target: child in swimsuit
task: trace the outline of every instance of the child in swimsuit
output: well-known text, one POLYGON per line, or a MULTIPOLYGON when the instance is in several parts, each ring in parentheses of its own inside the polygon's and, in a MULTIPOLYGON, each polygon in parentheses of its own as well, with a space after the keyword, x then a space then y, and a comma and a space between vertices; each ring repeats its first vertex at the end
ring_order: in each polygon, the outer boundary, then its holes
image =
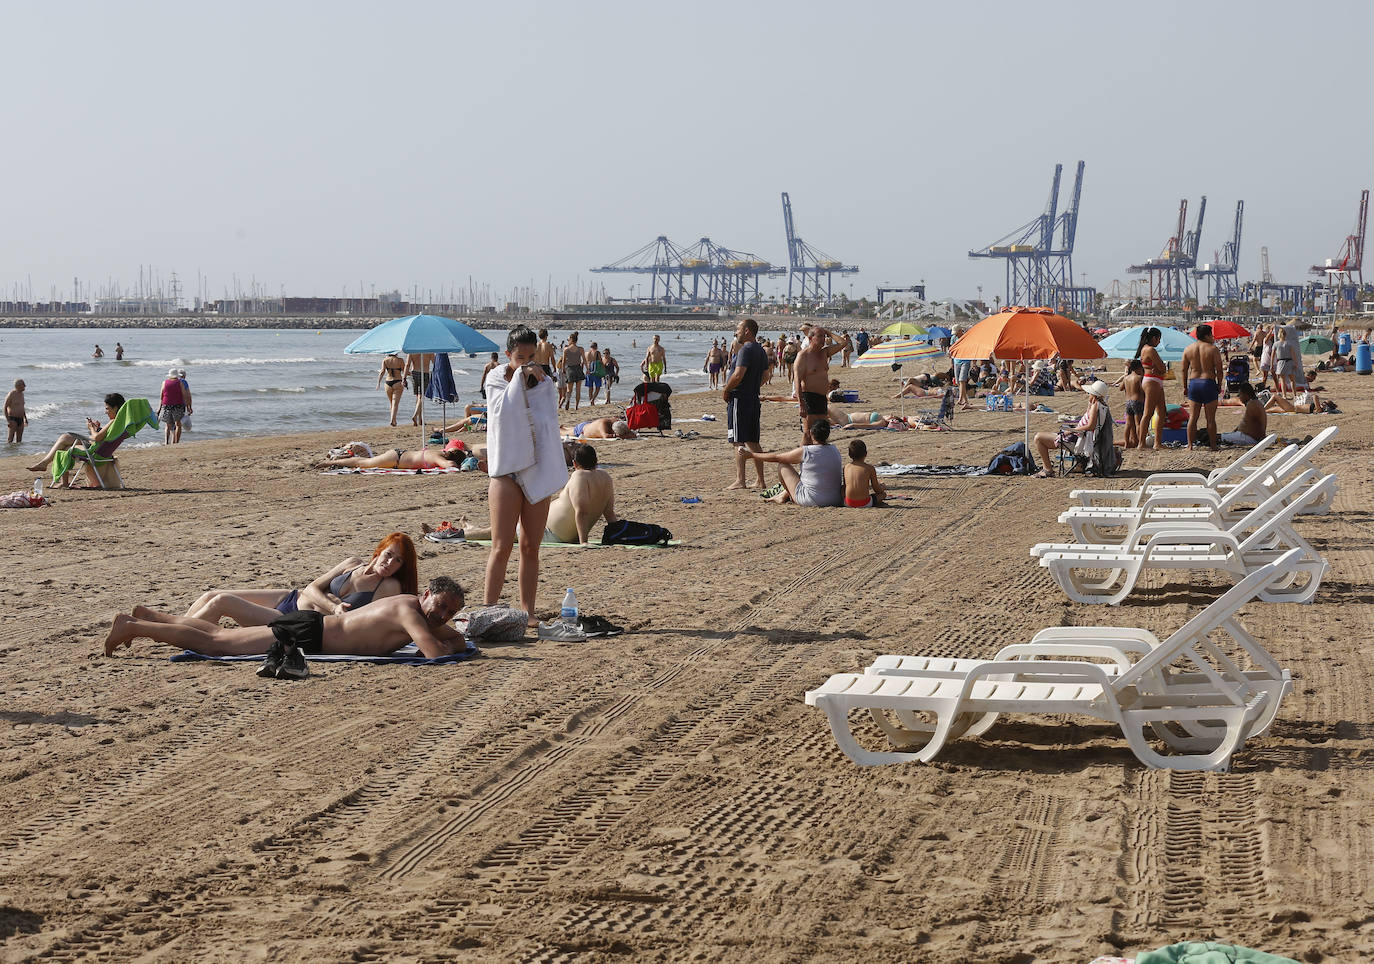
POLYGON ((887 496, 887 492, 878 479, 875 468, 866 462, 867 448, 862 440, 856 439, 850 442, 848 451, 851 461, 844 469, 844 500, 847 507, 860 508, 877 506, 881 500, 887 496))
POLYGON ((1126 372, 1113 387, 1122 387, 1126 395, 1125 412, 1126 419, 1124 444, 1126 448, 1135 448, 1139 443, 1139 430, 1144 409, 1144 397, 1143 382, 1144 368, 1140 359, 1132 359, 1128 363, 1126 372))

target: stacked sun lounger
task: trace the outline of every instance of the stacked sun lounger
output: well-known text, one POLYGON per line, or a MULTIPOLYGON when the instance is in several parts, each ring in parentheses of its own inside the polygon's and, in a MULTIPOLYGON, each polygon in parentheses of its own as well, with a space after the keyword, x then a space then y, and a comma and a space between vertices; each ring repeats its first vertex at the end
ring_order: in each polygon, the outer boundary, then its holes
POLYGON ((1231 758, 1245 740, 1267 732, 1292 684, 1290 676, 1243 626, 1238 610, 1254 601, 1311 601, 1328 565, 1293 526, 1297 515, 1328 511, 1337 489, 1335 475, 1319 473, 1312 459, 1336 434, 1334 426, 1301 446, 1288 446, 1265 458, 1278 440, 1271 435, 1229 466, 1207 475, 1175 474, 1150 476, 1138 490, 1072 492, 1078 504, 1059 519, 1072 527, 1078 543, 1040 544, 1031 552, 1075 601, 1121 603, 1134 587, 1140 572, 1149 568, 1217 568, 1228 573, 1236 584, 1166 639, 1140 629, 1109 627, 1052 627, 1003 648, 990 659, 884 654, 860 673, 838 673, 805 695, 806 702, 824 711, 839 748, 861 765, 932 760, 951 739, 984 734, 1003 713, 1088 715, 1118 725, 1132 751, 1146 766, 1188 770, 1229 769, 1231 758), (850 712, 865 709, 892 748, 863 748, 851 729, 850 712), (1090 570, 1107 570, 1106 578, 1088 578, 1090 570))

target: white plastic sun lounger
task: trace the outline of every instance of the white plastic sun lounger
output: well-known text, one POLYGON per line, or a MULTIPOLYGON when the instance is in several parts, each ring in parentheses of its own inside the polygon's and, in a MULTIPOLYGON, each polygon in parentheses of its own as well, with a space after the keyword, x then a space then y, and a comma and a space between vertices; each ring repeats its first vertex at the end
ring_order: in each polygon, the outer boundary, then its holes
MULTIPOLYGON (((1095 507, 1074 506, 1059 515, 1059 521, 1070 526, 1074 534, 1073 544, 1120 545, 1129 540, 1139 526, 1148 522, 1207 522, 1219 528, 1230 528, 1250 516, 1249 525, 1256 524, 1254 510, 1245 508, 1246 503, 1265 504, 1274 493, 1300 477, 1315 478, 1316 471, 1285 468, 1277 473, 1281 484, 1272 490, 1262 485, 1258 476, 1254 476, 1223 494, 1205 488, 1188 486, 1163 486, 1150 493, 1139 506, 1095 507)), ((1318 490, 1307 495, 1308 503, 1326 500, 1335 489, 1335 475, 1329 475, 1315 481, 1318 490)), ((1290 491, 1287 501, 1305 493, 1299 485, 1290 491)), ((1069 544, 1055 544, 1062 548, 1069 544)))
MULTIPOLYGON (((991 660, 1050 659, 1069 657, 1080 660, 1103 659, 1102 668, 1109 677, 1118 676, 1163 643, 1148 630, 1105 626, 1051 627, 1037 632, 1028 643, 1005 646, 991 660)), ((1292 690, 1291 676, 1240 622, 1235 612, 1251 600, 1225 596, 1227 602, 1215 601, 1216 615, 1224 617, 1219 627, 1234 639, 1251 666, 1243 670, 1223 651, 1208 639, 1202 644, 1231 681, 1242 680, 1273 695, 1265 712, 1247 723, 1245 738, 1262 735, 1272 723, 1282 698, 1292 690)), ((865 670, 865 674, 908 677, 961 678, 987 660, 888 654, 879 656, 865 670)), ((1198 740, 1218 737, 1212 728, 1193 722, 1172 726, 1153 724, 1154 732, 1175 750, 1195 752, 1208 746, 1198 740)), ((1160 692, 1183 694, 1210 685, 1210 681, 1196 672, 1179 672, 1166 668, 1154 678, 1160 692)), ((898 744, 912 733, 931 732, 932 727, 912 714, 895 712, 903 727, 889 732, 887 716, 874 712, 874 722, 898 744)), ((985 714, 965 731, 965 735, 979 736, 994 724, 997 714, 985 714)))
MULTIPOLYGON (((1156 473, 1149 476, 1139 488, 1118 490, 1072 490, 1069 497, 1085 507, 1111 507, 1138 506, 1150 495, 1163 489, 1184 488, 1200 488, 1224 494, 1239 486, 1248 488, 1247 498, 1258 499, 1277 490, 1296 473, 1310 469, 1316 471, 1312 458, 1338 434, 1337 426, 1328 426, 1302 446, 1285 448, 1261 465, 1251 465, 1252 461, 1273 436, 1249 450, 1234 463, 1205 475, 1198 473, 1156 473)), ((1304 510, 1309 514, 1322 514, 1329 512, 1337 491, 1334 480, 1330 489, 1320 493, 1304 510)))
POLYGON ((1325 488, 1325 479, 1313 484, 1308 471, 1299 476, 1229 529, 1222 529, 1207 523, 1162 522, 1141 524, 1124 545, 1081 545, 1065 548, 1043 545, 1031 550, 1073 602, 1119 604, 1133 590, 1141 572, 1147 569, 1214 569, 1227 572, 1238 581, 1257 568, 1273 562, 1292 548, 1301 551, 1258 595, 1267 602, 1311 602, 1329 566, 1292 526, 1293 517, 1325 488))
POLYGON ((1139 659, 1111 675, 1098 663, 1031 658, 982 661, 954 675, 868 673, 838 674, 805 695, 806 703, 824 710, 839 748, 860 765, 933 760, 950 739, 985 729, 999 713, 1084 714, 1119 725, 1134 754, 1147 766, 1188 770, 1224 769, 1245 737, 1272 719, 1287 684, 1269 681, 1251 682, 1209 637, 1216 632, 1245 634, 1234 615, 1297 556, 1294 551, 1273 564, 1259 568, 1139 659), (898 720, 885 719, 880 728, 900 750, 868 750, 859 745, 850 727, 849 712, 868 709, 876 720, 891 712, 898 720), (1177 726, 1186 734, 1164 742, 1173 753, 1159 753, 1146 741, 1145 728, 1155 732, 1177 726), (1171 689, 1166 683, 1177 660, 1192 664, 1185 685, 1171 689), (907 725, 916 714, 933 714, 935 723, 927 728, 907 725))

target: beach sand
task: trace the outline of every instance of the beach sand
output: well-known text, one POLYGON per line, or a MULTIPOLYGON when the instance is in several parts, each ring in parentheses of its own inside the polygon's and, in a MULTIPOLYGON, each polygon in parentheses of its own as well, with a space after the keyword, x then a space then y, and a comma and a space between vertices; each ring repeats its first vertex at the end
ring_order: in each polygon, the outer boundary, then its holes
MULTIPOLYGON (((1342 433, 1319 464, 1341 475, 1337 511, 1300 524, 1333 567, 1314 605, 1248 605, 1244 621, 1297 680, 1271 732, 1241 749, 1229 774, 1145 770, 1113 727, 1082 718, 1018 717, 951 745, 937 764, 860 768, 842 755, 803 693, 833 672, 858 670, 879 652, 987 655, 1048 625, 1110 623, 1170 632, 1228 584, 1216 573, 1153 575, 1123 608, 1072 606, 1026 553, 1031 543, 1067 537, 1055 520, 1082 479, 894 478, 897 507, 875 511, 765 506, 754 492, 722 492, 731 477, 720 398, 678 395, 672 407, 701 436, 600 444, 622 517, 665 524, 684 545, 671 549, 545 551, 539 615, 553 617, 564 587, 575 586, 582 609, 627 627, 626 635, 581 643, 494 644, 469 663, 433 668, 316 664, 305 683, 260 680, 245 666, 168 662, 171 649, 142 640, 114 659, 99 650, 112 615, 141 602, 180 612, 209 586, 297 586, 388 533, 466 515, 485 522, 485 476, 321 476, 309 464, 345 438, 414 447, 414 432, 374 427, 324 435, 245 438, 121 452, 128 491, 55 493, 51 509, 3 512, 8 548, 0 567, 0 960, 819 960, 1073 962, 1195 938, 1231 941, 1310 961, 1371 957, 1374 646, 1371 642, 1371 378, 1325 377, 1345 415, 1273 418, 1277 431, 1300 438, 1334 422, 1342 433)), ((873 461, 980 464, 1021 435, 1022 415, 959 412, 952 432, 865 433, 873 461)), ((421 543, 421 579, 449 573, 479 594, 484 550, 421 543)), ((1233 451, 1129 454, 1121 488, 1152 470, 1213 467, 1235 458, 1233 451)), ((765 446, 797 444, 793 408, 765 404, 765 446)), ((836 374, 868 399, 893 391, 887 370, 836 374)), ((6 458, 0 489, 28 488, 25 458, 6 458)), ((1060 412, 1081 413, 1081 394, 1045 400, 1060 412)))

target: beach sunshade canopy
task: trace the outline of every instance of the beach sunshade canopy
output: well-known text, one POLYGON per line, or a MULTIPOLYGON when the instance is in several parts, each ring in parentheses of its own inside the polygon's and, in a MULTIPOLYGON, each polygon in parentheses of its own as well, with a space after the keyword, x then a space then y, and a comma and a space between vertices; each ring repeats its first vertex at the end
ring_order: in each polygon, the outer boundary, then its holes
POLYGON ((927 329, 910 322, 903 321, 891 324, 882 330, 881 334, 885 335, 911 337, 927 334, 927 329))
POLYGON ((500 350, 498 345, 471 327, 455 320, 438 316, 421 314, 392 319, 372 329, 345 347, 345 352, 367 354, 455 352, 472 354, 500 350))
POLYGON ((1049 359, 1057 356, 1070 359, 1093 359, 1105 357, 1105 352, 1091 334, 1080 325, 1046 308, 1029 308, 1012 306, 977 323, 951 345, 948 354, 955 359, 983 359, 991 357, 1003 360, 1049 359))
MULTIPOLYGON (((999 360, 1041 360, 1056 357, 1081 360, 1102 358, 1107 354, 1093 336, 1080 325, 1046 308, 1031 308, 1010 306, 976 324, 950 346, 948 353, 952 358, 974 360, 992 357, 999 360)), ((1027 466, 1031 465, 1030 404, 1031 370, 1026 371, 1025 424, 1024 442, 1027 466)))
MULTIPOLYGON (((1099 344, 1108 358, 1123 359, 1132 359, 1140 342, 1140 335, 1146 326, 1136 326, 1119 331, 1103 339, 1099 344)), ((1189 335, 1171 328, 1161 328, 1161 340, 1156 349, 1163 361, 1175 362, 1180 360, 1185 349, 1196 341, 1189 335)))
MULTIPOLYGON (((1215 340, 1226 340, 1251 336, 1251 332, 1243 326, 1228 319, 1214 319, 1205 323, 1210 325, 1215 340)), ((1196 328, 1193 333, 1196 338, 1196 328)))
POLYGON ((926 338, 930 339, 947 338, 952 337, 952 330, 946 327, 938 325, 931 325, 926 331, 926 338))
POLYGON ((912 340, 884 343, 871 348, 853 362, 853 367, 887 367, 895 364, 899 365, 908 362, 943 357, 946 353, 935 346, 912 340))
POLYGON ((1304 354, 1327 354, 1333 351, 1335 347, 1334 343, 1330 339, 1319 336, 1310 336, 1300 339, 1300 345, 1301 349, 1304 354))
POLYGON ((1098 328, 1093 330, 1093 334, 1100 336, 1104 336, 1109 334, 1109 330, 1105 328, 1098 328))

